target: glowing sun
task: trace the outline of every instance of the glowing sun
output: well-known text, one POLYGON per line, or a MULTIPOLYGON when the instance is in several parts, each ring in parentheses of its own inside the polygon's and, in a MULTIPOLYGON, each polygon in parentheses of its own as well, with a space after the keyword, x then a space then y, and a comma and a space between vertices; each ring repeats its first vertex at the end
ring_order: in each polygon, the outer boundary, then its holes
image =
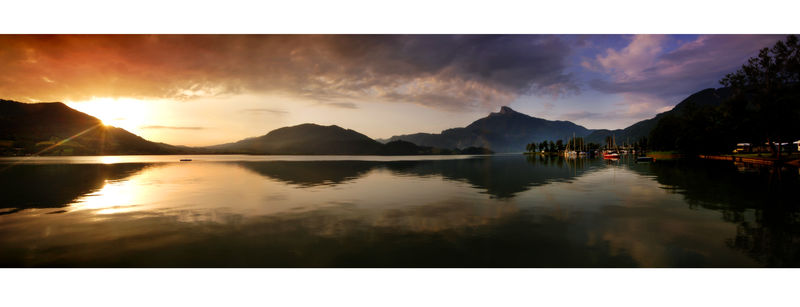
POLYGON ((86 113, 99 119, 106 125, 122 128, 131 131, 135 131, 147 123, 149 112, 148 104, 141 100, 126 98, 94 98, 90 100, 74 102, 64 102, 70 107, 79 111, 86 113))

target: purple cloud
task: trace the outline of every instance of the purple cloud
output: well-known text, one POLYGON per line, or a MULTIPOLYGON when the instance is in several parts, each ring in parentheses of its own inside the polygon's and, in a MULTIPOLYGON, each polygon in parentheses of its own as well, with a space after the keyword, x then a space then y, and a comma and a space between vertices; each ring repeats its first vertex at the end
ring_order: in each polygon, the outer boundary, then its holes
POLYGON ((594 64, 610 76, 606 79, 593 79, 588 83, 593 89, 606 93, 633 93, 650 95, 664 99, 675 99, 709 87, 720 87, 718 81, 726 74, 734 71, 750 57, 755 55, 759 49, 770 46, 785 36, 780 35, 702 35, 692 41, 681 44, 676 48, 666 51, 673 42, 663 36, 647 35, 636 35, 627 46, 619 50, 609 49, 603 54, 597 56, 594 64))

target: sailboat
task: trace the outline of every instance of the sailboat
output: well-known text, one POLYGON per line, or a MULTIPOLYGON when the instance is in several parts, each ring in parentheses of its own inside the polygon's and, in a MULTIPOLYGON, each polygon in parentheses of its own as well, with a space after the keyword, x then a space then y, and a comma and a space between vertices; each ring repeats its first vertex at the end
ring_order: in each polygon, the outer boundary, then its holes
POLYGON ((568 142, 567 147, 565 151, 565 157, 572 158, 578 157, 576 156, 578 155, 577 152, 575 150, 575 135, 573 132, 573 138, 568 142), (571 144, 571 148, 570 146, 571 144))
POLYGON ((587 152, 585 150, 585 142, 583 138, 581 140, 580 151, 578 153, 579 156, 586 156, 587 154, 587 152))
MULTIPOLYGON (((615 150, 614 151, 608 150, 603 154, 603 158, 609 160, 616 160, 620 158, 620 157, 619 153, 615 150)), ((614 147, 616 147, 616 144, 614 136, 612 134, 612 142, 614 143, 614 147)))

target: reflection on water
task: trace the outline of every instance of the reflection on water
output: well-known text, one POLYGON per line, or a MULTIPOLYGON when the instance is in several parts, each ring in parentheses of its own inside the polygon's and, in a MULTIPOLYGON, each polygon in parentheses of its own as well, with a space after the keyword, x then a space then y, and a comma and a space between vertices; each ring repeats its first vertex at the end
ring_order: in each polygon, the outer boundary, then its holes
POLYGON ((626 160, 610 163, 600 160, 498 155, 494 156, 413 158, 341 157, 293 157, 287 160, 259 157, 203 156, 190 163, 175 162, 176 157, 122 157, 49 161, 31 159, 0 171, 0 265, 11 267, 487 267, 719 267, 798 266, 799 213, 791 195, 798 188, 797 170, 752 168, 719 161, 685 161, 638 164, 626 160))
POLYGON ((3 189, 0 195, 0 208, 4 208, 6 214, 29 208, 57 208, 66 206, 80 196, 97 190, 104 186, 106 182, 119 180, 142 170, 147 165, 143 164, 96 164, 88 165, 66 164, 58 164, 54 165, 21 165, 5 168, 0 172, 0 185, 3 189))
POLYGON ((766 266, 779 267, 796 267, 800 262, 800 205, 797 192, 800 187, 798 174, 794 168, 753 167, 739 163, 699 163, 700 161, 675 161, 671 163, 662 163, 654 165, 650 169, 659 183, 673 188, 684 197, 690 208, 701 208, 713 210, 721 213, 723 220, 737 225, 736 233, 726 239, 726 245, 744 253, 766 266))

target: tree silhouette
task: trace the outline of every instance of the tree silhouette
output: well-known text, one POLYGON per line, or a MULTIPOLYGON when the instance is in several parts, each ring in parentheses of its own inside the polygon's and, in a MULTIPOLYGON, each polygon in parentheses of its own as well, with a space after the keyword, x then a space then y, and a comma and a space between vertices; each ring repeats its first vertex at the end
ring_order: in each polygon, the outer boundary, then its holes
POLYGON ((774 154, 779 155, 780 145, 775 148, 774 144, 800 137, 800 96, 798 92, 800 80, 800 47, 797 36, 791 34, 785 41, 779 41, 771 48, 762 48, 757 56, 750 58, 742 68, 725 76, 719 83, 734 90, 734 96, 723 111, 727 116, 737 120, 744 120, 748 125, 742 129, 750 131, 737 131, 760 143, 766 140, 774 150, 774 154))
POLYGON ((779 41, 771 48, 763 48, 756 57, 750 58, 742 68, 725 76, 720 82, 725 88, 713 91, 714 95, 722 95, 730 97, 719 104, 705 104, 695 101, 682 103, 682 109, 662 117, 651 132, 648 142, 652 148, 660 150, 678 150, 685 153, 729 153, 734 149, 737 142, 747 142, 759 145, 766 142, 772 146, 774 155, 779 155, 780 146, 773 146, 774 143, 790 142, 800 138, 800 64, 800 45, 796 36, 790 34, 785 41, 779 41))
POLYGON ((528 143, 526 146, 526 151, 529 152, 535 152, 536 150, 536 144, 534 143, 528 143))

